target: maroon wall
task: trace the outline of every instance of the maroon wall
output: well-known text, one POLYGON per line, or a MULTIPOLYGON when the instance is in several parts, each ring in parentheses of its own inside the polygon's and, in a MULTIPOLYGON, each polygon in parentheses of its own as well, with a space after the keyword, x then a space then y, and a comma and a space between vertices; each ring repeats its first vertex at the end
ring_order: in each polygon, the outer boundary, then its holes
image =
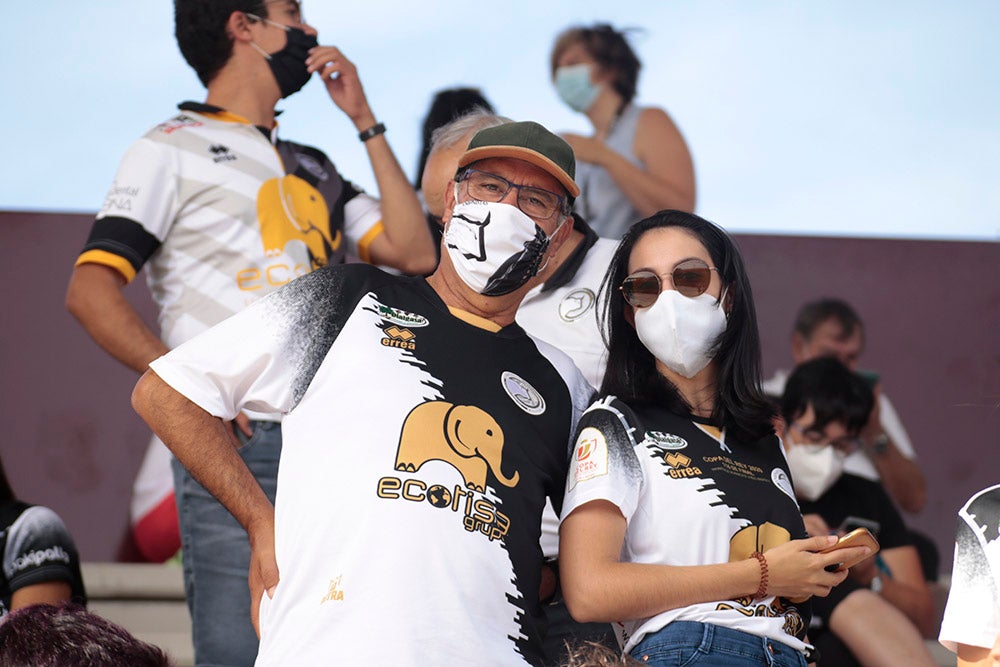
MULTIPOLYGON (((929 482, 929 505, 912 523, 934 537, 943 551, 944 569, 949 570, 956 509, 973 491, 1000 480, 1000 335, 1000 243, 984 243, 739 235, 751 275, 764 343, 765 374, 790 366, 788 337, 795 311, 802 302, 822 295, 843 297, 854 305, 868 325, 868 347, 862 364, 877 370, 917 449, 929 482)), ((0 277, 5 311, 0 339, 0 414, 9 434, 0 441, 0 452, 15 491, 24 499, 53 507, 66 520, 86 560, 113 559, 126 526, 129 489, 148 441, 148 432, 127 402, 136 376, 99 350, 62 306, 73 262, 89 231, 91 215, 0 212, 0 277)), ((137 280, 125 293, 151 323, 156 319, 143 279, 137 280)))

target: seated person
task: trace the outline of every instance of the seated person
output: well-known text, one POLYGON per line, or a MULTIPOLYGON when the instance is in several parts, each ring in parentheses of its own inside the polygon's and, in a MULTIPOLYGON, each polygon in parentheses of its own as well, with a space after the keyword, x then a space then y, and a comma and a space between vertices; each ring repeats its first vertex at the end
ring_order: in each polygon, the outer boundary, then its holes
MULTIPOLYGON (((35 604, 73 601, 82 604, 86 603, 77 550, 69 533, 59 516, 49 508, 22 503, 15 497, 0 460, 0 554, 3 558, 0 573, 0 623, 9 612, 35 604)), ((1 660, 0 664, 11 664, 1 660)))
POLYGON ((43 665, 47 667, 78 667, 83 664, 92 667, 170 667, 171 663, 166 654, 159 648, 136 639, 127 630, 77 605, 69 604, 40 604, 12 612, 0 626, 0 665, 43 665))
POLYGON ((859 434, 873 408, 874 396, 866 381, 830 356, 803 363, 791 374, 779 407, 784 421, 778 429, 786 451, 792 480, 808 533, 813 536, 840 532, 857 518, 876 529, 881 551, 851 568, 850 577, 826 598, 814 598, 810 638, 825 658, 823 664, 850 665, 934 665, 933 659, 920 638, 930 634, 933 621, 933 603, 922 574, 916 550, 910 543, 901 516, 880 484, 844 471, 844 458, 859 447, 859 434))
MULTIPOLYGON (((791 336, 791 354, 796 365, 818 357, 833 356, 849 368, 865 375, 872 384, 876 399, 871 414, 859 433, 861 447, 844 461, 846 472, 875 481, 880 481, 893 499, 904 511, 915 514, 922 511, 926 502, 926 481, 907 432, 893 405, 883 391, 879 375, 869 371, 859 371, 859 364, 865 349, 865 325, 857 312, 842 299, 824 298, 802 305, 797 315, 791 336)), ((774 377, 763 383, 764 392, 777 398, 782 395, 788 375, 786 371, 779 370, 774 377)), ((936 580, 937 556, 933 543, 921 536, 917 546, 934 552, 926 554, 928 579, 936 580)))
POLYGON ((940 644, 957 653, 957 667, 993 667, 1000 664, 1000 483, 975 493, 960 510, 950 591, 939 635, 940 644))

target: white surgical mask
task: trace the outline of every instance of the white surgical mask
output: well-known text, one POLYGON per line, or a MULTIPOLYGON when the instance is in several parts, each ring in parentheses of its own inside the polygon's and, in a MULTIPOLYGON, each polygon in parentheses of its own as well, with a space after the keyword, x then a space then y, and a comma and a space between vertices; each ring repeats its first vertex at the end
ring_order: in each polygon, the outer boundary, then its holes
POLYGON ((693 298, 687 297, 674 290, 664 290, 650 307, 635 309, 635 326, 639 339, 655 358, 675 372, 686 378, 692 378, 707 366, 712 358, 711 350, 718 337, 725 331, 727 323, 726 316, 722 308, 722 298, 718 302, 707 292, 693 298))
POLYGON ((459 276, 471 289, 485 296, 500 296, 515 291, 539 272, 551 238, 528 216, 515 206, 503 203, 472 200, 456 204, 444 234, 445 247, 459 276))
POLYGON ((797 495, 809 501, 817 501, 843 474, 845 455, 831 445, 801 444, 791 443, 786 449, 786 454, 793 484, 797 495))
POLYGON ((591 75, 592 65, 584 63, 576 65, 566 66, 557 68, 555 74, 555 88, 560 99, 572 109, 578 112, 585 112, 592 106, 600 91, 600 87, 591 82, 591 75))

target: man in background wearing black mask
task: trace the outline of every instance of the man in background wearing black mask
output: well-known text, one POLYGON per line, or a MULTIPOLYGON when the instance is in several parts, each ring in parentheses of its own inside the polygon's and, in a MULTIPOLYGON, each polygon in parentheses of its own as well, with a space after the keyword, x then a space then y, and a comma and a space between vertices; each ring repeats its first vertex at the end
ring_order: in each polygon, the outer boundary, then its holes
MULTIPOLYGON (((316 30, 303 21, 297 0, 175 0, 176 35, 180 50, 207 89, 205 103, 183 102, 180 113, 155 127, 129 148, 74 269, 66 305, 100 346, 138 373, 146 372, 149 362, 293 279, 322 266, 344 262, 348 255, 420 275, 433 270, 436 257, 418 200, 385 139, 385 128, 371 111, 354 65, 334 46, 318 46, 316 30), (278 139, 274 107, 317 73, 335 105, 350 118, 367 150, 382 199, 381 203, 341 177, 325 154, 314 148, 278 139), (149 285, 159 310, 159 335, 145 325, 121 292, 147 262, 149 285)), ((135 488, 153 489, 151 496, 133 501, 133 527, 138 547, 149 560, 165 560, 177 550, 179 518, 188 603, 192 614, 196 664, 252 665, 257 649, 246 582, 250 550, 244 530, 174 461, 172 485, 169 453, 154 439, 135 488)), ((233 443, 273 502, 281 443, 280 414, 242 413, 232 422, 233 443)))

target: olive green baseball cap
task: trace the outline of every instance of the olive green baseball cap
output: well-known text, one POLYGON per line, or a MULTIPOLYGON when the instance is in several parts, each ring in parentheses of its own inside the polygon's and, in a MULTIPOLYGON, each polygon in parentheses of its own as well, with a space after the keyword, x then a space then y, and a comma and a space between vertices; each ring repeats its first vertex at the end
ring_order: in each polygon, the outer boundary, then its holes
POLYGON ((523 160, 544 170, 558 180, 572 198, 578 197, 580 190, 574 180, 575 174, 575 157, 572 149, 567 142, 538 123, 530 121, 508 123, 481 130, 475 134, 469 145, 468 149, 459 160, 459 171, 473 162, 488 158, 511 158, 523 160))

